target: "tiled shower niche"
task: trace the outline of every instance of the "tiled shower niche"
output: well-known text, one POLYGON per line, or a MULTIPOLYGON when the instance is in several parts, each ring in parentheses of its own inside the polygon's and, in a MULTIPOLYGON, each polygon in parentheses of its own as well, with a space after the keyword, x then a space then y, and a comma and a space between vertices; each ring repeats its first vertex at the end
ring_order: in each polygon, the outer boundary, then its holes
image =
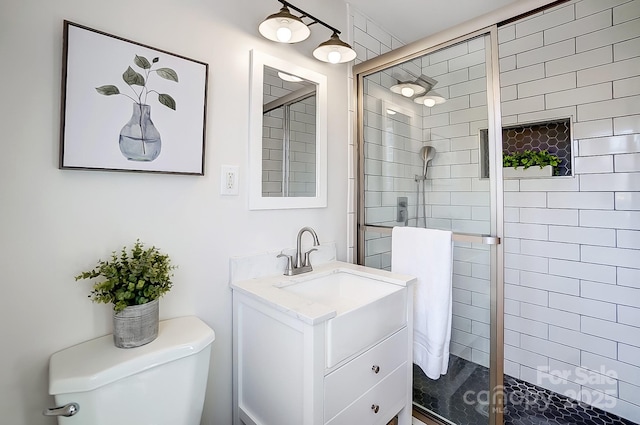
POLYGON ((539 151, 547 150, 551 154, 558 156, 560 163, 554 171, 556 176, 572 176, 570 118, 564 119, 537 123, 523 124, 516 126, 504 127, 502 131, 502 136, 503 152, 510 153, 521 152, 526 150, 539 151))
MULTIPOLYGON (((557 155, 561 163, 554 169, 554 176, 572 176, 571 129, 570 118, 557 120, 535 123, 523 124, 515 126, 503 127, 502 132, 502 147, 503 153, 513 153, 527 150, 540 151, 546 150, 551 154, 557 155)), ((488 132, 485 128, 480 133, 480 152, 481 156, 480 167, 481 178, 489 178, 489 165, 488 132)))

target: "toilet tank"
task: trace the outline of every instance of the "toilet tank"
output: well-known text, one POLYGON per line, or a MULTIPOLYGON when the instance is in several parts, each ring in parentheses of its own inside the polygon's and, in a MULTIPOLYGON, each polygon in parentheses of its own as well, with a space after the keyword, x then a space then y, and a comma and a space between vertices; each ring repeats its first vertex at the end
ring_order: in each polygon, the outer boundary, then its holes
POLYGON ((53 354, 49 364, 49 393, 54 396, 57 407, 75 401, 80 407, 78 413, 70 417, 58 417, 59 424, 92 425, 199 425, 203 408, 210 357, 211 345, 215 338, 214 331, 196 317, 190 316, 161 321, 157 339, 143 346, 130 349, 115 348, 112 334, 88 341, 53 354))

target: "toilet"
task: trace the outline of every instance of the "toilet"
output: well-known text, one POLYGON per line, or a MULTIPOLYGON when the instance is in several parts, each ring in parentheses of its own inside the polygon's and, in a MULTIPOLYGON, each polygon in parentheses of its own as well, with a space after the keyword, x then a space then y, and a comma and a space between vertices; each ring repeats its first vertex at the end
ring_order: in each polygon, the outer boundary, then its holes
MULTIPOLYGON (((58 424, 99 425, 199 425, 203 407, 210 359, 211 345, 215 338, 215 332, 197 317, 190 316, 161 321, 157 339, 146 345, 131 349, 115 348, 112 334, 91 340, 60 351, 51 356, 49 366, 49 393, 54 396, 57 407, 77 403, 77 412, 71 416, 58 416, 58 424)), ((66 413, 75 410, 74 405, 66 409, 66 413)), ((57 413, 63 409, 54 409, 57 413)))

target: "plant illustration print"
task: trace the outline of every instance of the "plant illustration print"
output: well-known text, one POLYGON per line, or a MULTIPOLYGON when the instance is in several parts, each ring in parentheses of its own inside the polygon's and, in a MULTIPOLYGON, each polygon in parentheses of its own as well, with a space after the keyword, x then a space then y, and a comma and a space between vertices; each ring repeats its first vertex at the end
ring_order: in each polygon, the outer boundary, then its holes
POLYGON ((115 95, 123 95, 128 97, 138 104, 146 104, 149 93, 157 93, 159 102, 171 109, 176 111, 176 102, 170 95, 161 93, 154 90, 149 90, 147 84, 153 73, 167 80, 178 82, 178 75, 172 68, 160 68, 153 70, 153 64, 159 63, 159 57, 154 58, 151 64, 145 57, 136 55, 134 59, 134 64, 145 71, 144 76, 133 69, 129 66, 122 76, 124 81, 132 91, 135 98, 125 93, 121 93, 116 85, 106 85, 96 88, 97 92, 106 96, 115 95), (133 86, 140 86, 139 91, 133 86))
POLYGON ((135 71, 130 65, 121 76, 131 92, 130 94, 121 92, 116 85, 106 85, 95 88, 98 93, 106 96, 121 95, 128 97, 134 102, 132 116, 128 123, 123 127, 120 133, 119 144, 120 150, 127 159, 135 161, 153 161, 159 156, 161 149, 161 141, 160 134, 150 118, 150 105, 147 104, 147 100, 150 95, 157 94, 159 103, 175 111, 177 102, 168 94, 149 89, 148 82, 155 76, 178 83, 178 75, 173 69, 164 67, 155 69, 152 68, 160 61, 158 57, 153 58, 152 62, 142 56, 136 55, 134 59, 134 64, 141 69, 144 75, 135 71))

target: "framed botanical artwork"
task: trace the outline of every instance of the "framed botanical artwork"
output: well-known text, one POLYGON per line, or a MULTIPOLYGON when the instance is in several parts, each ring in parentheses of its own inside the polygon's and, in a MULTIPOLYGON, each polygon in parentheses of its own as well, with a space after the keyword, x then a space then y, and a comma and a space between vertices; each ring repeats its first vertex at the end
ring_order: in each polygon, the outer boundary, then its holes
POLYGON ((82 26, 68 21, 64 21, 64 41, 62 87, 60 169, 86 169, 204 175, 205 130, 208 64, 82 26))

